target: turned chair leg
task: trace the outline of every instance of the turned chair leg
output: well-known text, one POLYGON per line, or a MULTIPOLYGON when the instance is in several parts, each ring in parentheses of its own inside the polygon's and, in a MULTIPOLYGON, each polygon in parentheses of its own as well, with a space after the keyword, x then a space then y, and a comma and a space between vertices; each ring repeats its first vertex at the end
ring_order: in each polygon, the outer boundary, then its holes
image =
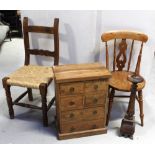
POLYGON ((33 101, 32 89, 31 88, 27 88, 29 101, 33 101))
POLYGON ((106 123, 106 126, 108 126, 111 112, 113 100, 115 92, 116 91, 112 88, 109 96, 109 100, 108 111, 106 123))
POLYGON ((47 98, 46 100, 47 92, 47 84, 40 84, 39 88, 40 90, 41 97, 42 103, 42 108, 43 120, 43 124, 46 128, 48 126, 48 122, 47 109, 47 98))
POLYGON ((141 122, 141 126, 144 126, 144 119, 143 106, 143 97, 142 90, 141 90, 139 91, 138 92, 138 97, 139 101, 138 99, 139 103, 140 115, 141 122))
POLYGON ((7 84, 7 80, 10 78, 4 78, 3 81, 3 86, 5 90, 7 102, 9 111, 10 119, 14 119, 14 113, 13 106, 12 97, 11 96, 10 85, 7 84))

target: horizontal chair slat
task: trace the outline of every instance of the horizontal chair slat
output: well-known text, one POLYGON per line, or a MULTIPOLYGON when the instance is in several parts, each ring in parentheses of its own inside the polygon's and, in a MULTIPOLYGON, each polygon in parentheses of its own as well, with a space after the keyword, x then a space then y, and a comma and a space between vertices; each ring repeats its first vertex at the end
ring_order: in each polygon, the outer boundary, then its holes
POLYGON ((16 105, 28 108, 37 109, 42 110, 42 108, 37 106, 24 103, 19 102, 21 103, 17 102, 13 102, 14 105, 16 105))
POLYGON ((55 56, 55 52, 47 50, 43 50, 39 49, 41 50, 35 49, 30 49, 28 50, 29 54, 36 55, 49 56, 54 57, 55 56))
POLYGON ((28 26, 27 32, 28 30, 28 32, 41 33, 47 33, 54 34, 54 32, 55 32, 53 27, 49 27, 37 26, 28 26))

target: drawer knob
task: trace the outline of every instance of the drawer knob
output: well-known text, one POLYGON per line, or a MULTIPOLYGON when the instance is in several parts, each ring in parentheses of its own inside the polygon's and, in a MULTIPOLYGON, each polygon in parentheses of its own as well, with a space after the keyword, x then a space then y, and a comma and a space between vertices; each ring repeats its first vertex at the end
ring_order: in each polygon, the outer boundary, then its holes
POLYGON ((98 89, 98 85, 94 85, 94 89, 97 90, 98 89))
POLYGON ((74 126, 73 128, 72 126, 70 129, 70 132, 74 132, 75 130, 74 126))
POLYGON ((93 103, 97 103, 98 101, 97 97, 96 99, 95 97, 93 100, 93 103))
POLYGON ((93 112, 93 115, 96 115, 97 113, 97 111, 95 109, 93 112))
POLYGON ((72 106, 75 104, 72 100, 70 103, 69 101, 69 105, 72 106))
POLYGON ((75 90, 75 88, 73 87, 72 88, 71 86, 70 91, 72 94, 75 90))
POLYGON ((74 114, 72 113, 68 116, 71 118, 75 117, 74 116, 74 114))
POLYGON ((96 129, 97 127, 96 123, 95 125, 94 123, 92 126, 92 129, 96 129))

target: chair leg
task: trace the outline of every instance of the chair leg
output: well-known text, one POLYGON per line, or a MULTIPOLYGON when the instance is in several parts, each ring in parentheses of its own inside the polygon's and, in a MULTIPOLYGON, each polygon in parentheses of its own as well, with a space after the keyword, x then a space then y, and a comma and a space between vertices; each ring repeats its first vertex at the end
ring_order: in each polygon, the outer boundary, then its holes
POLYGON ((31 88, 27 88, 29 101, 33 101, 32 89, 31 88))
POLYGON ((108 111, 106 123, 106 126, 108 126, 110 117, 110 115, 112 107, 113 100, 115 92, 116 91, 112 88, 109 96, 109 100, 108 111))
POLYGON ((142 90, 138 91, 139 107, 140 111, 141 127, 142 126, 144 126, 144 119, 143 106, 143 97, 142 90))
POLYGON ((43 120, 43 124, 46 128, 48 126, 48 122, 47 109, 47 98, 46 100, 47 92, 47 84, 40 84, 39 88, 40 90, 41 97, 42 101, 42 106, 43 120))
POLYGON ((6 77, 6 78, 3 79, 3 86, 5 90, 7 102, 9 111, 10 119, 14 119, 14 115, 13 104, 11 94, 10 87, 11 86, 7 84, 7 80, 10 79, 6 77))

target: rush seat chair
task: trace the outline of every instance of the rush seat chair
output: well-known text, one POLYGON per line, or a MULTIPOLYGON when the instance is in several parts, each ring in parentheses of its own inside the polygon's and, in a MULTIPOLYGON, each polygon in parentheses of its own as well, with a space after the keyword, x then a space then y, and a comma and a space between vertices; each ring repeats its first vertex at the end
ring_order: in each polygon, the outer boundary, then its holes
MULTIPOLYGON (((13 73, 3 79, 3 86, 5 90, 6 94, 6 96, 9 112, 10 118, 13 119, 14 117, 14 111, 13 106, 16 105, 20 106, 34 109, 38 109, 42 111, 43 120, 43 124, 44 126, 48 126, 48 117, 47 113, 50 108, 54 102, 55 101, 55 97, 52 98, 52 99, 47 106, 47 98, 46 100, 47 93, 47 89, 50 83, 52 82, 53 78, 52 63, 51 66, 48 66, 30 65, 30 56, 33 55, 37 55, 49 57, 53 57, 54 59, 54 65, 58 65, 59 59, 59 38, 58 31, 59 23, 59 19, 57 18, 54 19, 54 25, 50 27, 40 26, 28 25, 28 17, 24 17, 23 22, 24 43, 25 49, 25 61, 24 66, 18 69, 13 73), (54 51, 51 51, 39 49, 31 49, 29 39, 29 33, 42 33, 52 35, 54 36, 54 51), (42 104, 41 107, 30 104, 23 103, 19 102, 27 93, 30 101, 33 101, 32 89, 38 89, 40 92, 42 104), (13 102, 11 95, 10 87, 14 86, 25 87, 27 90, 16 99, 13 102)), ((51 41, 52 43, 52 38, 51 41)))

